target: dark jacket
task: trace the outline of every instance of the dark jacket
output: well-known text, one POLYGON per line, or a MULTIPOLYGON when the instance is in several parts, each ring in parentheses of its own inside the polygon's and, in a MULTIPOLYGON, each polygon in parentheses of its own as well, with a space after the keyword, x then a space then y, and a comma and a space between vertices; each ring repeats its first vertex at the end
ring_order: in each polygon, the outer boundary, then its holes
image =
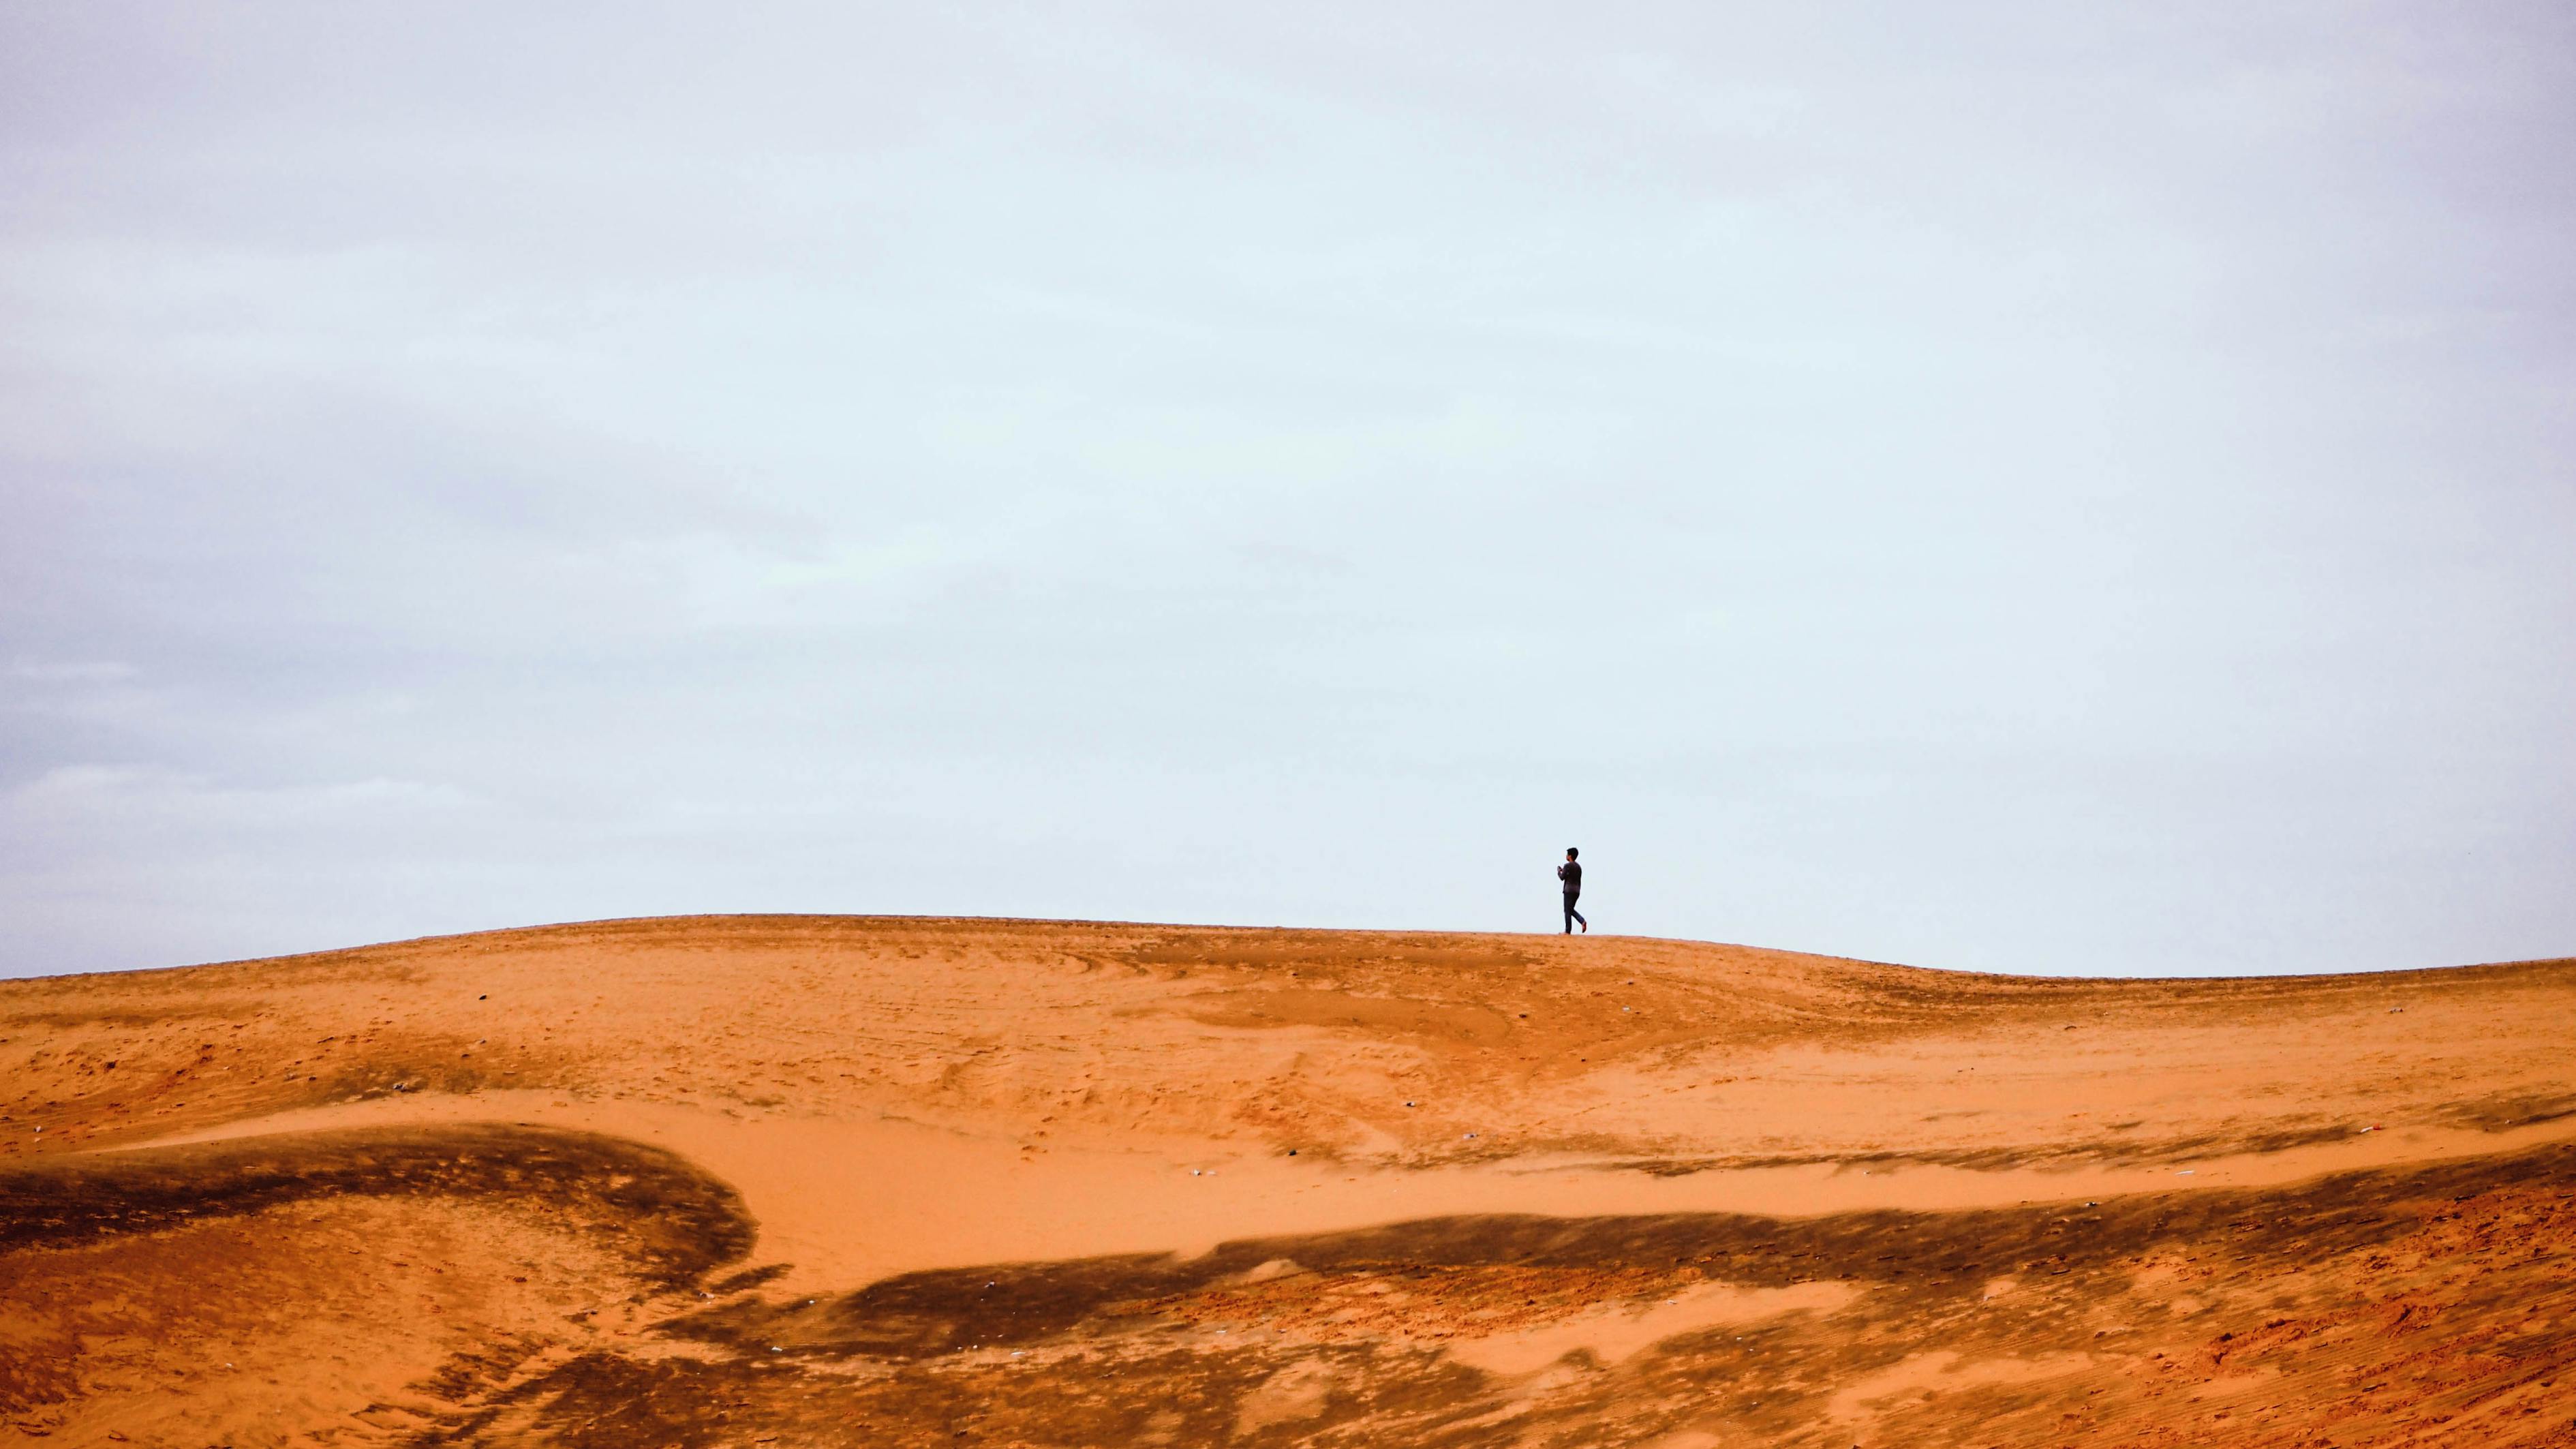
POLYGON ((1563 884, 1563 893, 1570 898, 1580 894, 1582 882, 1582 867, 1578 861, 1568 861, 1559 865, 1557 873, 1563 884))

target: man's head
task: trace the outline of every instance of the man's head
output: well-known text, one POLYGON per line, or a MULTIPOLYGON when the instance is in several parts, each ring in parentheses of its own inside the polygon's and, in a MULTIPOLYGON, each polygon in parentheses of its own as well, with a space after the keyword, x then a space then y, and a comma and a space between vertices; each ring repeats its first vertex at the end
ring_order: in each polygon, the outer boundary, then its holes
POLYGON ((1568 847, 1565 853, 1568 860, 1576 860, 1579 856, 1579 849, 1572 847, 1568 847))

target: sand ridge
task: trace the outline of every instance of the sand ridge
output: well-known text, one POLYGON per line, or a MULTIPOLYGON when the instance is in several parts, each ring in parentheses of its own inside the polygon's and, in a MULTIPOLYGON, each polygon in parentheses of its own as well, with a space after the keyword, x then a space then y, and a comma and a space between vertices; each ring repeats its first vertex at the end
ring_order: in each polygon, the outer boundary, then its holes
MULTIPOLYGON (((93 1221, 14 1237, 0 1326, 11 1344, 79 1345, 0 1381, 9 1421, 59 1435, 230 1433, 233 1442, 736 1443, 773 1430, 817 1443, 1404 1442, 2058 1442, 2067 1415, 2180 1444, 2428 1434, 2467 1411, 2428 1383, 2476 1384, 2490 1442, 2570 1442, 2555 1383, 2576 1328, 2567 1246, 2576 1089, 2564 1044, 2576 962, 2261 981, 2110 982, 1979 977, 1732 947, 1634 939, 1244 930, 1083 923, 758 916, 591 923, 160 972, 0 983, 0 1196, 15 1221, 93 1221), (370 1363, 212 1374, 189 1347, 261 1338, 163 1281, 207 1236, 265 1296, 394 1315, 417 1346, 370 1363), (741 1205, 739 1228, 598 1204, 544 1173, 477 1176, 461 1163, 560 1159, 573 1142, 674 1170, 741 1205), (2357 1421, 2334 1373, 2407 1365, 2418 1385, 2357 1421), (67 1285, 86 1274, 134 1283, 118 1331, 67 1285), (422 1263, 481 1285, 470 1302, 392 1288, 422 1263), (330 1227, 354 1212, 384 1228, 354 1249, 330 1227), (2389 1199, 2359 1224, 2355 1191, 2389 1199)), ((602 1167, 629 1192, 660 1170, 602 1167)))

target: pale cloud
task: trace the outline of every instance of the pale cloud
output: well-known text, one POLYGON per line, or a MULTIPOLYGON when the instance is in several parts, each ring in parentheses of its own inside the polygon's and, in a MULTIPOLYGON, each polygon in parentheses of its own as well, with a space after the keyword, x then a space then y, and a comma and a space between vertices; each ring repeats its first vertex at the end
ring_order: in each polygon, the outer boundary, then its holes
POLYGON ((1153 7, 1103 11, 274 6, 260 19, 141 2, 0 13, 0 763, 0 972, 160 964, 535 920, 712 909, 924 911, 1543 930, 1554 853, 1583 843, 1608 925, 1952 966, 2094 973, 2385 967, 2564 952, 2576 929, 2576 805, 2571 351, 2576 331, 2576 31, 2555 7, 1901 8, 1153 7))
POLYGON ((100 685, 124 683, 135 678, 138 672, 132 665, 112 661, 19 661, 8 668, 10 678, 38 684, 63 685, 100 685))

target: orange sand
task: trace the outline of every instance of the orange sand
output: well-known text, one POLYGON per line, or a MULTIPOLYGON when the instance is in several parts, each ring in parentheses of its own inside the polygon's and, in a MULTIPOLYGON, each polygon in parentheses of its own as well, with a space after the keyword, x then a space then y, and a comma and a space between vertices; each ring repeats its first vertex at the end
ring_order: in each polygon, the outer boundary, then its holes
POLYGON ((1268 931, 997 921, 729 917, 554 927, 173 971, 0 982, 0 1421, 59 1442, 286 1444, 1477 1443, 2575 1443, 2576 1161, 2576 962, 2258 981, 2059 981, 1970 976, 1729 947, 1637 939, 1268 931))

